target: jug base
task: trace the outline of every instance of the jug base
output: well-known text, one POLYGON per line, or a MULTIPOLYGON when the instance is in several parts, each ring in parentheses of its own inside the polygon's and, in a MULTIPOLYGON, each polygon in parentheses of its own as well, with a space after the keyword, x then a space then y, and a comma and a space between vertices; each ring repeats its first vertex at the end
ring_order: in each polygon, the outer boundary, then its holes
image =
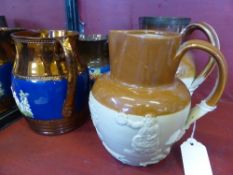
POLYGON ((62 134, 67 133, 77 128, 83 124, 86 120, 86 118, 82 117, 77 117, 72 118, 66 118, 58 120, 51 120, 47 121, 30 119, 25 119, 28 121, 30 128, 36 132, 37 133, 43 135, 58 135, 62 134))

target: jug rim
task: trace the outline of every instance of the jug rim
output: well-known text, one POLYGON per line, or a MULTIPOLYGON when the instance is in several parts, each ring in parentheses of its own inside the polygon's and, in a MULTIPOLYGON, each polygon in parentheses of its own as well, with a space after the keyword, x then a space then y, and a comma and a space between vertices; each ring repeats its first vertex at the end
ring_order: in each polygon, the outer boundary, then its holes
POLYGON ((157 30, 149 29, 150 30, 146 29, 138 29, 134 30, 112 30, 111 29, 110 34, 113 33, 120 33, 130 36, 138 36, 145 37, 145 34, 149 34, 157 36, 162 36, 158 39, 164 39, 169 37, 170 38, 174 38, 181 37, 181 34, 176 32, 166 31, 157 30))
POLYGON ((66 37, 71 37, 78 36, 79 34, 78 32, 69 30, 51 30, 44 29, 40 30, 35 30, 21 31, 12 33, 11 36, 14 40, 18 40, 35 41, 42 41, 46 42, 46 41, 50 42, 54 42, 54 40, 59 39, 66 37))

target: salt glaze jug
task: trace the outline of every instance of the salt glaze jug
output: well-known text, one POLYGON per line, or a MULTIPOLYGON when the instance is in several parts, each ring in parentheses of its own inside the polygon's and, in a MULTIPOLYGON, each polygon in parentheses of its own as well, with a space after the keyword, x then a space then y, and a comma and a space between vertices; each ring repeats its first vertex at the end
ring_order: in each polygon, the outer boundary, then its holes
POLYGON ((24 29, 16 28, 0 27, 0 113, 1 113, 15 106, 15 105, 10 88, 11 82, 11 73, 15 56, 15 49, 13 41, 10 35, 14 32, 23 30, 24 29))
POLYGON ((29 123, 32 129, 41 134, 48 135, 53 135, 65 133, 74 129, 85 121, 85 106, 88 108, 87 100, 88 102, 88 72, 79 62, 77 50, 76 46, 77 46, 78 33, 70 31, 60 30, 43 30, 39 31, 16 32, 12 34, 15 44, 17 53, 13 69, 12 87, 12 91, 16 104, 29 123))
MULTIPOLYGON (((191 18, 184 17, 180 17, 148 16, 141 16, 143 17, 139 17, 139 28, 142 29, 152 29, 166 31, 170 31, 179 33, 183 30, 182 29, 186 27, 186 32, 183 33, 187 35, 183 37, 185 41, 189 35, 190 36, 193 32, 197 31, 197 30, 202 32, 206 37, 211 44, 219 49, 220 49, 220 44, 217 33, 216 32, 212 26, 205 22, 192 23, 190 26, 191 18)), ((206 64, 204 69, 198 74, 196 74, 196 67, 194 61, 193 55, 191 52, 187 52, 182 59, 176 73, 176 76, 181 79, 186 86, 187 86, 191 93, 193 93, 198 86, 205 80, 212 71, 216 62, 210 57, 207 64, 206 64)))
POLYGON ((156 163, 165 158, 169 153, 173 144, 181 138, 190 124, 210 111, 214 110, 223 92, 226 83, 227 75, 227 70, 224 57, 220 51, 206 41, 196 40, 190 40, 181 44, 182 39, 182 35, 174 32, 139 30, 116 30, 109 33, 110 61, 111 73, 98 78, 90 92, 89 105, 92 119, 98 135, 107 151, 115 158, 126 164, 136 166, 144 166, 156 163), (201 101, 202 102, 191 109, 191 98, 190 93, 186 86, 175 76, 178 66, 184 54, 189 50, 194 48, 202 50, 212 55, 217 64, 219 76, 217 78, 216 84, 208 97, 201 101))

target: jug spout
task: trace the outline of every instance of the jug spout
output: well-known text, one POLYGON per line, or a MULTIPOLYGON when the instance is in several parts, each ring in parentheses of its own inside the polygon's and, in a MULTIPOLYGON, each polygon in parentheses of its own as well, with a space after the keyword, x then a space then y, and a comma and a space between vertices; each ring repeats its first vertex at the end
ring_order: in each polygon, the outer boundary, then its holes
POLYGON ((110 48, 110 56, 111 74, 112 78, 126 83, 142 86, 157 86, 162 85, 169 84, 173 82, 175 77, 175 73, 178 67, 179 61, 174 59, 177 50, 181 42, 181 38, 178 34, 170 32, 165 33, 161 31, 143 30, 135 30, 131 31, 112 31, 109 38, 110 48))

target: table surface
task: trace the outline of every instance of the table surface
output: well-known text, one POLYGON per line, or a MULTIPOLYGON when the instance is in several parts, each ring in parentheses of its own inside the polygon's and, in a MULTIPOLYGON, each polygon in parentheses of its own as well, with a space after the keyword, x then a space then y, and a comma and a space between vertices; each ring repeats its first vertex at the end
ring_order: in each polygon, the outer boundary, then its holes
MULTIPOLYGON (((159 163, 146 167, 134 167, 122 164, 111 156, 104 148, 101 143, 90 120, 78 129, 66 134, 58 136, 44 136, 34 133, 28 126, 25 119, 20 119, 0 132, 0 175, 24 175, 28 174, 33 175, 78 175, 76 174, 85 175, 122 175, 126 174, 131 175, 149 175, 153 174, 160 175, 180 175, 184 174, 182 164, 180 149, 180 144, 190 136, 190 128, 181 140, 174 145, 171 152, 168 157, 159 163)), ((214 175, 233 175, 233 102, 221 101, 217 109, 213 112, 208 114, 197 122, 197 129, 195 134, 195 138, 206 146, 208 151, 214 175)))

